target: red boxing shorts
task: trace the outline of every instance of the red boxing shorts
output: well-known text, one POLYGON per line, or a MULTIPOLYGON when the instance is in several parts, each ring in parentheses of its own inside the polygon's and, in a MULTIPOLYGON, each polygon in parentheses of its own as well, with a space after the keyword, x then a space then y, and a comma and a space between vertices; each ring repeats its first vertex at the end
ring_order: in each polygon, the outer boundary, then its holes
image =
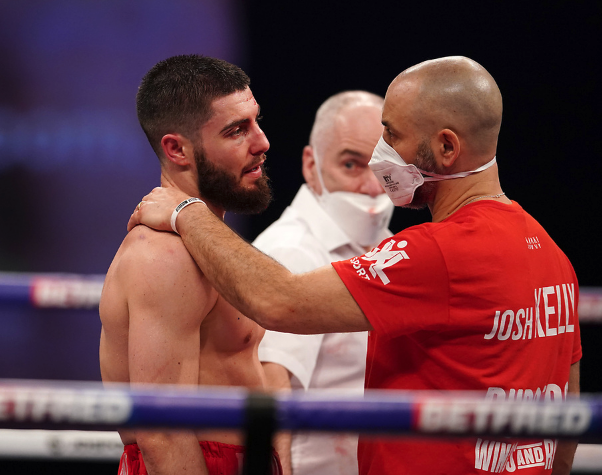
MULTIPOLYGON (((245 447, 241 446, 208 441, 198 441, 201 447, 204 455, 209 474, 212 475, 238 475, 242 473, 245 447)), ((148 475, 140 450, 137 444, 129 444, 124 447, 124 451, 120 460, 118 475, 148 475)), ((282 467, 277 452, 273 449, 272 456, 272 475, 282 475, 282 467)))

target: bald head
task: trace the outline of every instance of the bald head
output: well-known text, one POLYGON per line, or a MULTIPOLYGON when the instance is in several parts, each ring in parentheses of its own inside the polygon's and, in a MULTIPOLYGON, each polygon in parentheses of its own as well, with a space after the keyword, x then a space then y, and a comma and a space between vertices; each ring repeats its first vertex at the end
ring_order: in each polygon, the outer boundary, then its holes
POLYGON ((502 97, 495 80, 481 65, 466 57, 447 57, 423 62, 404 71, 394 79, 387 92, 386 101, 403 100, 409 116, 417 129, 427 137, 441 129, 451 129, 464 139, 471 154, 475 156, 494 156, 502 117, 502 97))
POLYGON ((331 141, 335 139, 335 134, 332 133, 333 129, 341 125, 340 122, 345 120, 345 115, 349 113, 353 113, 353 109, 359 107, 374 107, 381 111, 384 101, 383 97, 364 91, 345 91, 332 96, 321 105, 317 112, 310 136, 310 144, 320 154, 329 146, 331 141))
POLYGON ((302 162, 302 172, 307 185, 318 195, 322 195, 324 188, 329 192, 342 191, 376 196, 383 193, 383 189, 368 166, 375 146, 384 131, 381 121, 384 98, 365 91, 345 91, 329 98, 318 109, 310 136, 310 144, 303 149, 302 162))

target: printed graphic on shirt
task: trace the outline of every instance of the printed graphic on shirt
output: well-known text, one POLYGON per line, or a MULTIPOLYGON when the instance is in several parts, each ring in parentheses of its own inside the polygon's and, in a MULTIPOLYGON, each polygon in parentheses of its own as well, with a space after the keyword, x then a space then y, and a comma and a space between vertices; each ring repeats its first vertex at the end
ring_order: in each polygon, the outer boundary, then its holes
POLYGON ((432 433, 463 434, 477 433, 504 434, 518 437, 527 434, 560 434, 572 437, 581 435, 591 424, 593 412, 587 401, 573 400, 566 407, 556 403, 564 400, 568 391, 568 381, 563 391, 557 384, 549 383, 542 388, 510 390, 508 399, 512 404, 503 404, 504 400, 499 400, 507 392, 502 388, 490 388, 485 399, 449 399, 432 397, 419 401, 417 406, 416 427, 419 432, 432 433), (542 404, 513 404, 516 402, 530 402, 542 402, 542 404))
POLYGON ((504 434, 509 437, 490 441, 482 436, 476 440, 474 452, 474 467, 485 472, 498 473, 535 468, 537 473, 541 473, 541 468, 548 470, 552 468, 556 449, 556 441, 552 439, 519 440, 527 434, 558 434, 577 437, 591 426, 593 414, 592 409, 586 401, 572 400, 567 410, 560 410, 564 407, 559 403, 567 400, 568 388, 568 381, 564 381, 564 390, 558 384, 548 383, 542 388, 518 388, 507 389, 496 387, 489 387, 484 399, 450 399, 434 397, 419 401, 416 424, 417 431, 428 433, 463 434, 475 433, 504 434), (514 404, 539 400, 542 404, 514 404), (503 404, 506 400, 513 404, 503 404))
POLYGON ((539 249, 541 249, 541 245, 537 236, 532 236, 534 237, 525 237, 525 240, 527 244, 527 248, 530 250, 539 249))
POLYGON ((497 310, 493 318, 492 330, 483 336, 485 340, 496 339, 502 341, 510 339, 514 340, 529 339, 554 336, 574 332, 575 314, 575 291, 573 283, 565 283, 534 289, 534 306, 518 309, 497 310))
POLYGON ((552 468, 557 442, 556 440, 546 439, 537 443, 522 445, 493 441, 483 440, 479 438, 476 443, 475 450, 475 468, 492 473, 500 473, 504 471, 511 473, 517 470, 542 467, 547 470, 552 468))
MULTIPOLYGON (((552 469, 557 444, 556 440, 546 439, 520 445, 495 441, 484 440, 479 438, 476 443, 475 450, 475 468, 494 473, 500 473, 504 470, 511 473, 517 470, 542 467, 547 470, 552 469)), ((498 387, 489 387, 485 400, 490 401, 502 401, 506 400, 515 401, 564 401, 568 392, 568 381, 563 390, 558 385, 551 383, 542 388, 530 389, 520 389, 512 388, 507 391, 498 387)))
POLYGON ((540 400, 548 402, 553 401, 563 401, 568 393, 568 381, 565 384, 564 390, 556 384, 550 383, 541 388, 531 389, 520 389, 512 388, 507 391, 499 387, 489 387, 486 395, 486 399, 500 401, 504 400, 517 401, 538 401, 540 400))
POLYGON ((369 268, 369 275, 362 267, 361 262, 358 257, 349 260, 359 276, 367 280, 371 280, 370 274, 374 278, 379 278, 385 286, 390 282, 384 270, 392 266, 402 260, 410 258, 404 249, 408 243, 404 240, 398 242, 392 238, 380 248, 376 247, 360 258, 369 261, 373 261, 369 268))

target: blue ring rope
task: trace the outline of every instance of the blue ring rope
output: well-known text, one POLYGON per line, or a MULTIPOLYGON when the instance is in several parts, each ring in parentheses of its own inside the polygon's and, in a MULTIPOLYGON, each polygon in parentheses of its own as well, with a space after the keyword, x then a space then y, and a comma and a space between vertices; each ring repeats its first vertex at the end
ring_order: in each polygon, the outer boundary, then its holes
POLYGON ((104 280, 105 275, 51 274, 35 274, 0 272, 0 303, 14 303, 30 305, 42 308, 97 308, 104 280))
MULTIPOLYGON (((14 303, 28 305, 41 308, 97 308, 105 276, 100 274, 85 275, 73 274, 29 274, 12 272, 0 272, 0 304, 7 303, 14 303)), ((581 322, 602 322, 602 287, 580 287, 579 318, 581 322)))
MULTIPOLYGON (((299 392, 275 395, 277 429, 441 436, 477 436, 531 438, 578 438, 582 441, 602 441, 602 398, 594 395, 565 401, 489 401, 474 393, 373 391, 364 396, 339 396, 299 392)), ((0 380, 0 428, 111 430, 122 428, 240 428, 244 425, 245 404, 250 393, 246 390, 210 387, 190 388, 167 386, 133 389, 126 385, 103 386, 95 383, 65 383, 15 380, 0 380)))

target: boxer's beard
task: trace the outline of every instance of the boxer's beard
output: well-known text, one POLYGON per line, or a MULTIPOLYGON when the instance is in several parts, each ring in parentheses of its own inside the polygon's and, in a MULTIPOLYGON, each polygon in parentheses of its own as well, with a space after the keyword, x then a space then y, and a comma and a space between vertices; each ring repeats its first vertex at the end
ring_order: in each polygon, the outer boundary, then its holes
MULTIPOLYGON (((244 214, 256 214, 266 209, 272 198, 272 192, 270 187, 265 165, 262 165, 262 176, 255 181, 250 187, 244 187, 241 183, 243 177, 238 177, 234 174, 211 163, 205 155, 202 147, 195 147, 194 155, 197 168, 198 187, 201 197, 211 203, 224 209, 225 211, 244 214)), ((262 160, 266 159, 264 154, 262 160)))

